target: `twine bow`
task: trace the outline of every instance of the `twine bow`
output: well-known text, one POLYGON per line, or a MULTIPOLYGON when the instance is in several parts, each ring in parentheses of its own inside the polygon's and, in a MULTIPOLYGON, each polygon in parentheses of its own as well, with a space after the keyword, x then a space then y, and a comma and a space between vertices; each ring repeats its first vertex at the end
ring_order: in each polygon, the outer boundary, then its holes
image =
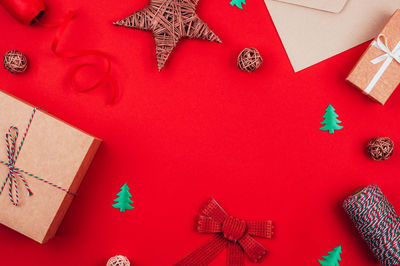
POLYGON ((379 34, 376 40, 374 40, 371 44, 371 45, 384 52, 384 54, 370 61, 373 64, 377 64, 383 61, 385 61, 380 68, 364 91, 367 94, 369 94, 375 86, 378 81, 394 59, 396 61, 400 64, 400 42, 398 42, 394 49, 391 51, 388 46, 388 41, 387 37, 383 34, 379 34), (382 43, 382 39, 384 40, 382 43))
POLYGON ((252 262, 260 262, 267 253, 267 250, 252 237, 254 236, 266 238, 271 238, 273 234, 273 228, 272 221, 245 221, 227 214, 214 199, 211 199, 202 210, 197 222, 197 231, 201 233, 215 233, 216 235, 210 239, 207 243, 194 251, 176 264, 176 266, 189 265, 207 265, 212 262, 223 249, 227 248, 227 258, 226 265, 233 265, 238 266, 245 265, 244 258, 245 253, 252 262))
POLYGON ((6 185, 8 184, 9 196, 10 200, 13 205, 18 206, 19 202, 19 193, 17 179, 20 179, 28 192, 28 196, 32 196, 33 194, 23 174, 25 174, 38 180, 48 184, 70 194, 75 195, 75 194, 51 182, 44 179, 33 174, 23 170, 15 166, 17 160, 24 143, 35 114, 38 108, 34 108, 25 132, 19 145, 16 150, 19 131, 16 126, 10 126, 7 133, 5 134, 5 138, 8 161, 0 161, 0 163, 8 167, 8 172, 7 176, 2 185, 0 189, 0 194, 2 193, 6 185), (15 197, 14 199, 13 187, 15 192, 15 197))

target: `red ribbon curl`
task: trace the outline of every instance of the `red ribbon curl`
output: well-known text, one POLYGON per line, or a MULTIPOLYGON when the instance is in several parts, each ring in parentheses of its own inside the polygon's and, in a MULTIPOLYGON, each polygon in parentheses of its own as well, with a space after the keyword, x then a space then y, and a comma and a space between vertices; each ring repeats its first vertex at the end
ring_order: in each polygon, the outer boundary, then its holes
POLYGON ((59 28, 53 41, 51 47, 52 52, 57 56, 61 58, 73 58, 92 55, 93 56, 97 56, 103 58, 106 64, 104 73, 94 84, 86 88, 78 88, 75 81, 75 77, 78 72, 85 67, 92 66, 92 64, 82 64, 75 67, 70 74, 69 79, 70 86, 77 91, 82 92, 87 92, 97 88, 108 81, 112 90, 112 95, 108 103, 113 103, 117 95, 117 87, 115 82, 111 75, 111 62, 107 55, 101 51, 90 49, 86 50, 64 51, 60 51, 57 49, 62 36, 71 21, 76 14, 70 11, 61 22, 55 23, 44 23, 39 20, 40 15, 46 10, 42 0, 0 0, 0 4, 4 6, 7 11, 18 20, 23 23, 28 25, 36 21, 40 25, 49 28, 54 28, 59 27, 59 28))
POLYGON ((207 265, 211 263, 223 249, 227 248, 227 256, 226 265, 231 266, 240 266, 245 265, 244 253, 251 261, 256 263, 261 261, 267 253, 267 250, 252 237, 254 236, 261 237, 270 239, 273 234, 273 226, 272 221, 245 221, 235 217, 229 216, 215 200, 211 199, 202 209, 197 221, 197 231, 201 233, 217 233, 207 243, 194 251, 176 264, 176 266, 189 265, 207 265))
POLYGON ((82 92, 86 92, 94 90, 108 81, 109 81, 111 86, 112 91, 112 95, 109 101, 110 105, 115 101, 117 93, 116 84, 110 73, 111 73, 111 64, 110 60, 106 54, 101 51, 92 49, 69 51, 58 51, 58 47, 62 36, 71 21, 76 15, 74 12, 70 11, 61 22, 55 23, 44 23, 36 18, 35 21, 40 25, 49 28, 54 28, 59 27, 55 37, 51 45, 51 49, 53 53, 57 56, 61 58, 73 58, 92 55, 101 57, 105 60, 106 66, 105 70, 102 76, 92 85, 86 88, 82 88, 78 89, 78 87, 75 83, 75 76, 82 68, 87 67, 93 64, 82 64, 75 67, 72 71, 69 77, 69 82, 71 87, 77 91, 82 92))

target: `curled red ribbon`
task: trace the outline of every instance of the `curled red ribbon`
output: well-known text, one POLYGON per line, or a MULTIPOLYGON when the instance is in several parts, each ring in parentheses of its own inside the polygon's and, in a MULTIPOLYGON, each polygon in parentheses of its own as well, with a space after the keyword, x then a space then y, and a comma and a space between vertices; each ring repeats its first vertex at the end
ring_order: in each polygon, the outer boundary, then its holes
POLYGON ((233 266, 238 266, 245 265, 244 255, 245 253, 252 262, 260 262, 267 253, 267 250, 252 237, 254 236, 261 237, 270 239, 273 234, 273 228, 272 221, 245 221, 235 217, 229 216, 215 200, 211 199, 202 209, 197 221, 197 231, 201 233, 215 233, 216 235, 210 239, 207 243, 194 251, 176 264, 176 266, 199 265, 207 265, 211 263, 223 249, 227 248, 227 258, 226 265, 233 266))
POLYGON ((6 10, 19 21, 25 24, 31 24, 32 22, 36 22, 42 26, 49 28, 59 27, 59 28, 53 41, 51 47, 52 52, 57 56, 61 58, 73 58, 92 55, 100 57, 104 59, 106 66, 103 75, 92 85, 86 88, 80 88, 79 90, 75 80, 75 76, 80 70, 94 64, 81 64, 74 68, 71 73, 69 79, 70 86, 77 91, 86 92, 93 90, 104 84, 108 81, 112 90, 112 95, 108 103, 112 103, 115 101, 117 94, 117 87, 115 82, 111 75, 111 64, 110 60, 106 54, 97 50, 91 50, 59 51, 57 49, 62 36, 67 27, 76 13, 71 12, 70 11, 60 23, 43 23, 38 19, 45 10, 44 4, 42 0, 0 0, 0 4, 3 5, 6 10))
POLYGON ((112 90, 112 95, 109 101, 110 105, 115 101, 117 93, 116 84, 114 80, 111 75, 111 64, 110 60, 106 54, 100 51, 91 49, 84 50, 66 51, 58 51, 59 43, 63 34, 71 21, 76 14, 74 12, 70 11, 61 22, 57 23, 43 23, 37 18, 34 19, 40 25, 49 28, 54 28, 59 27, 55 37, 51 45, 51 49, 53 53, 57 56, 61 58, 73 58, 92 55, 101 57, 105 60, 106 66, 105 71, 101 77, 95 82, 95 84, 86 88, 82 88, 78 89, 78 87, 75 82, 75 76, 82 68, 87 67, 94 64, 83 64, 79 65, 73 69, 69 77, 69 82, 71 87, 77 91, 82 92, 86 92, 91 91, 97 88, 108 81, 112 90))

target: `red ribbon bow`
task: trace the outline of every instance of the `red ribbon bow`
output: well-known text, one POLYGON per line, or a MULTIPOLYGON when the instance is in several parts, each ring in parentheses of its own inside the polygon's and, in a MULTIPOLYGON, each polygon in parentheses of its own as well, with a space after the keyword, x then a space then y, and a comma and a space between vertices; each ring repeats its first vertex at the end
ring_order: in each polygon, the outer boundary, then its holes
POLYGON ((175 265, 207 265, 212 262, 223 249, 227 248, 227 258, 226 265, 245 265, 244 260, 244 252, 252 262, 260 262, 267 253, 267 250, 252 237, 254 236, 261 237, 270 239, 273 234, 273 228, 272 221, 245 221, 227 214, 214 199, 211 199, 203 208, 197 222, 197 231, 201 233, 215 233, 217 234, 204 245, 194 251, 175 265))

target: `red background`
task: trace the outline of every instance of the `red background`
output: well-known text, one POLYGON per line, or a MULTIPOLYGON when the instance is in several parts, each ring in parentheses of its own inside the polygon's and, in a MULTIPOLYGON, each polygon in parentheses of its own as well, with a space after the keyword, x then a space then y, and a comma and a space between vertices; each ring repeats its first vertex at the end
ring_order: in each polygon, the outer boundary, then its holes
MULTIPOLYGON (((96 60, 91 58, 75 59, 60 59, 51 54, 50 45, 56 30, 20 24, 0 7, 0 55, 11 49, 21 50, 29 57, 30 69, 22 75, 13 75, 4 70, 0 70, 0 88, 45 109, 68 122, 105 140, 55 238, 46 244, 41 245, 5 227, 0 225, 1 265, 104 265, 109 257, 116 254, 125 254, 137 265, 172 265, 211 237, 194 232, 193 223, 199 208, 210 197, 215 197, 229 214, 246 219, 272 219, 277 227, 275 237, 270 240, 258 239, 270 252, 261 265, 318 265, 317 260, 338 245, 343 245, 342 265, 377 265, 375 260, 340 206, 346 196, 363 186, 374 183, 379 185, 396 209, 400 211, 400 203, 398 167, 400 157, 397 152, 386 162, 373 162, 365 153, 365 144, 374 136, 389 136, 398 144, 400 95, 395 92, 383 108, 343 81, 368 44, 364 44, 298 73, 294 73, 263 1, 249 0, 243 11, 230 6, 228 1, 200 0, 198 14, 222 40, 223 44, 194 40, 183 40, 175 50, 161 73, 157 72, 154 43, 151 33, 115 26, 111 23, 147 5, 147 0, 67 0, 48 0, 45 21, 55 21, 71 9, 79 14, 69 26, 60 45, 60 49, 93 48, 100 49, 111 55, 114 75, 122 94, 115 106, 106 106, 107 86, 86 94, 73 92, 68 85, 68 73, 79 63, 96 60), (236 56, 244 47, 256 47, 265 59, 259 71, 247 74, 236 68, 236 56), (124 214, 110 206, 124 181, 131 187, 135 209, 124 214), (318 130, 328 103, 335 107, 344 128, 332 135, 318 130)), ((225 252, 214 261, 212 265, 225 265, 225 252)), ((97 73, 87 73, 93 81, 97 73)))

